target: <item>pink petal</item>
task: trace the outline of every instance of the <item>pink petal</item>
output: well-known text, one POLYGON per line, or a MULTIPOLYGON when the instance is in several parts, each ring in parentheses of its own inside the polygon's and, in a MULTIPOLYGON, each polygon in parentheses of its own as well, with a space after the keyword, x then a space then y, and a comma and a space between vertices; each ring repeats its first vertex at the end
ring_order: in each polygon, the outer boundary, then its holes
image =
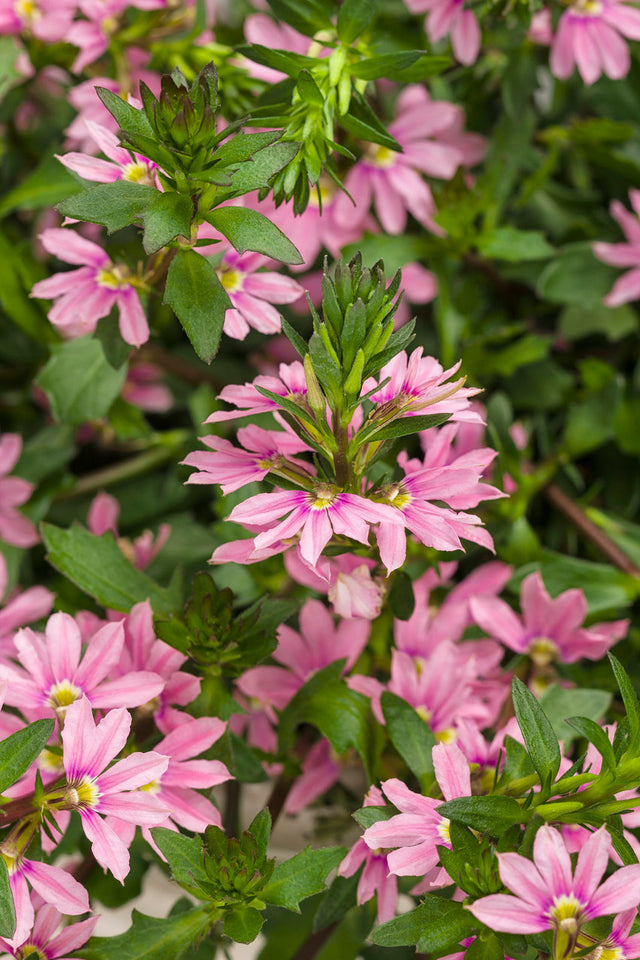
POLYGON ((150 337, 148 323, 137 292, 133 287, 129 286, 117 291, 116 298, 120 313, 119 326, 120 332, 124 341, 129 344, 138 347, 147 342, 150 337))
POLYGON ((46 628, 46 637, 51 667, 56 684, 66 680, 73 680, 79 663, 81 651, 81 640, 80 631, 74 619, 68 614, 62 612, 53 614, 49 619, 46 628))
POLYGON ((169 763, 169 757, 161 755, 153 751, 132 754, 118 761, 98 778, 97 782, 101 795, 106 795, 136 788, 146 785, 161 778, 169 763))
POLYGON ((113 829, 92 810, 86 809, 81 811, 81 815, 84 832, 92 844, 92 851, 99 864, 106 870, 110 870, 118 881, 123 882, 129 871, 129 854, 128 849, 113 829))
POLYGON ((164 687, 164 681, 162 677, 154 673, 143 671, 128 674, 115 680, 103 682, 91 692, 91 703, 95 709, 119 707, 135 707, 151 701, 161 693, 164 687))
POLYGON ((40 240, 45 250, 64 262, 81 265, 87 265, 100 268, 110 263, 108 255, 101 247, 69 229, 63 228, 49 228, 40 235, 40 240))
POLYGON ((473 915, 492 930, 503 932, 527 934, 541 932, 550 928, 549 922, 539 909, 514 897, 502 894, 497 894, 480 899, 466 907, 473 915))
POLYGON ((28 861, 24 860, 21 869, 31 885, 47 902, 52 904, 62 913, 73 915, 81 914, 90 910, 90 906, 87 892, 84 887, 65 870, 39 861, 28 861))
POLYGON ((469 765, 463 753, 456 744, 448 744, 440 743, 433 747, 432 754, 435 775, 444 797, 447 801, 457 797, 471 796, 471 786, 469 765))

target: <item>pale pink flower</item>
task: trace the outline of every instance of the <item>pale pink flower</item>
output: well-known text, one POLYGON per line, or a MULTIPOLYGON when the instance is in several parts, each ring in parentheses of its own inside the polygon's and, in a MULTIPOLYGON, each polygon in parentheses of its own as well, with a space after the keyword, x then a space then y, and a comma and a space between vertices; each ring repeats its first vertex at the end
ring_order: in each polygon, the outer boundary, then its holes
POLYGON ((66 40, 80 49, 72 67, 73 73, 79 73, 106 52, 112 35, 121 29, 119 18, 126 8, 132 6, 141 10, 151 10, 165 7, 165 0, 80 0, 78 7, 87 19, 75 21, 67 33, 66 40))
POLYGON ((85 153, 72 152, 62 155, 56 155, 58 160, 85 180, 106 183, 114 182, 121 179, 156 187, 156 165, 145 158, 121 146, 118 136, 109 129, 86 118, 85 122, 89 136, 93 139, 96 146, 109 160, 104 160, 85 153))
POLYGON ((120 332, 126 343, 137 347, 149 339, 149 328, 136 288, 131 282, 131 272, 122 264, 113 264, 104 250, 99 246, 68 229, 54 228, 44 231, 40 238, 45 249, 65 262, 80 265, 79 269, 56 274, 34 284, 30 296, 57 300, 47 316, 66 338, 74 338, 94 332, 99 320, 109 314, 113 306, 118 306, 120 332))
POLYGON ((266 412, 273 412, 279 409, 276 402, 260 394, 255 387, 261 387, 286 398, 296 401, 305 401, 307 392, 307 388, 303 365, 298 360, 289 364, 283 363, 279 364, 278 377, 263 375, 257 376, 253 382, 242 385, 231 384, 223 388, 217 398, 234 406, 237 410, 225 411, 216 411, 207 418, 205 423, 211 423, 231 420, 266 412))
POLYGON ((152 363, 146 362, 135 362, 135 354, 133 360, 129 365, 126 380, 121 392, 122 399, 146 412, 153 413, 160 413, 168 411, 173 405, 174 399, 170 389, 162 380, 164 375, 160 367, 152 363))
MULTIPOLYGON (((397 878, 390 872, 386 853, 382 850, 371 850, 361 836, 338 866, 338 871, 341 876, 350 877, 364 864, 364 868, 358 883, 357 894, 357 901, 360 906, 377 896, 377 917, 379 924, 388 921, 395 915, 398 897, 397 878)), ((364 800, 363 806, 385 806, 385 800, 380 789, 372 785, 364 800)))
POLYGON ((553 74, 563 80, 568 79, 576 66, 585 84, 591 85, 604 73, 612 79, 620 79, 628 73, 631 61, 628 47, 623 37, 634 40, 640 39, 640 11, 632 5, 618 0, 577 0, 561 15, 551 51, 550 66, 553 74))
POLYGON ((352 167, 345 180, 345 188, 352 195, 355 207, 347 195, 340 193, 336 200, 336 219, 340 224, 363 227, 372 201, 383 229, 390 234, 401 234, 406 226, 408 213, 429 230, 442 234, 442 230, 435 222, 436 208, 430 189, 421 175, 451 180, 459 166, 475 164, 482 157, 486 144, 481 136, 462 133, 464 115, 460 107, 445 101, 432 101, 425 87, 415 84, 405 88, 398 97, 395 120, 389 125, 389 132, 403 148, 402 153, 377 145, 370 145, 362 158, 352 167))
MULTIPOLYGON (((435 810, 443 801, 415 793, 399 780, 394 778, 380 784, 386 796, 400 812, 387 820, 379 821, 364 831, 363 838, 370 849, 387 848, 399 848, 386 855, 390 872, 398 876, 421 876, 433 870, 439 859, 438 846, 452 847, 449 836, 449 821, 435 810)), ((432 751, 433 762, 435 775, 445 800, 471 795, 470 771, 465 757, 455 744, 437 744, 432 751)))
POLYGON ((196 451, 189 454, 181 463, 198 468, 199 472, 191 474, 185 483, 198 484, 219 484, 225 496, 247 484, 264 479, 271 471, 292 466, 297 470, 312 477, 315 468, 305 462, 290 455, 297 453, 309 451, 309 447, 288 428, 283 431, 268 431, 253 425, 238 430, 237 438, 242 448, 238 448, 228 441, 215 436, 206 436, 199 439, 214 451, 196 451))
POLYGON ((178 669, 188 660, 186 656, 156 637, 153 622, 153 613, 149 600, 135 604, 127 616, 120 620, 124 626, 125 642, 117 667, 113 671, 114 677, 125 677, 138 671, 151 670, 165 681, 161 692, 154 698, 138 707, 136 714, 152 713, 157 727, 166 735, 178 726, 191 720, 191 716, 175 708, 175 704, 183 707, 194 701, 200 692, 201 678, 178 669))
POLYGON ((12 640, 13 632, 17 629, 41 618, 49 613, 53 605, 55 597, 50 591, 43 587, 36 586, 21 592, 17 590, 12 591, 2 604, 2 600, 6 593, 8 581, 7 567, 5 558, 0 553, 0 606, 0 654, 5 653, 11 655, 14 651, 12 640))
POLYGON ((144 569, 155 557, 167 541, 171 532, 171 526, 165 523, 161 524, 156 535, 147 530, 133 540, 119 536, 117 523, 120 511, 120 505, 116 498, 102 491, 96 495, 91 504, 87 517, 87 525, 89 530, 97 536, 102 536, 108 529, 113 533, 123 554, 139 569, 144 569))
POLYGON ((411 12, 416 14, 428 12, 425 27, 430 42, 435 43, 446 36, 450 36, 455 57, 463 64, 470 65, 476 61, 481 46, 481 31, 475 15, 471 10, 464 10, 465 0, 406 0, 407 6, 411 12))
POLYGON ((417 262, 411 262, 404 265, 401 269, 401 288, 404 292, 404 296, 398 307, 395 317, 395 328, 402 326, 411 319, 411 310, 409 304, 425 304, 430 302, 436 297, 438 290, 438 283, 436 275, 417 262))
POLYGON ((587 614, 587 606, 584 593, 578 589, 567 590, 552 599, 546 590, 540 573, 536 571, 524 579, 521 586, 520 604, 522 612, 522 619, 501 599, 489 596, 472 598, 470 602, 471 613, 475 622, 490 635, 518 653, 526 653, 538 664, 543 666, 554 660, 571 664, 582 658, 600 659, 612 645, 626 634, 630 621, 623 620, 597 624, 585 629, 581 626, 587 614))
POLYGON ((379 615, 386 588, 383 578, 371 575, 377 565, 373 559, 346 553, 332 558, 322 558, 315 568, 311 568, 302 558, 297 548, 285 552, 284 561, 287 572, 295 581, 318 592, 327 594, 336 615, 348 619, 374 619, 379 615))
POLYGON ((90 911, 90 907, 87 890, 64 869, 35 860, 28 860, 24 856, 10 840, 5 840, 0 846, 0 853, 7 864, 9 875, 9 885, 13 897, 16 915, 16 928, 12 938, 6 938, 6 943, 11 947, 17 947, 28 939, 34 920, 34 909, 29 893, 29 886, 40 895, 45 902, 50 904, 65 914, 74 916, 90 911))
POLYGON ((33 484, 21 478, 7 476, 18 462, 22 449, 22 439, 19 434, 5 433, 0 436, 0 538, 7 543, 20 547, 31 547, 40 540, 34 524, 15 509, 24 504, 30 497, 33 490, 33 484))
POLYGON ((78 950, 91 936, 99 918, 95 916, 75 924, 64 924, 60 932, 56 933, 63 920, 63 915, 52 905, 46 902, 38 908, 36 903, 35 919, 29 937, 20 944, 15 944, 15 937, 10 941, 0 938, 0 946, 18 960, 30 957, 40 960, 70 960, 69 955, 78 950))
POLYGON ((220 280, 230 299, 232 307, 226 311, 223 332, 235 339, 244 339, 252 328, 264 334, 276 334, 281 329, 280 313, 272 304, 287 304, 299 299, 303 293, 303 288, 293 279, 273 270, 264 271, 259 269, 274 262, 270 258, 254 252, 238 253, 230 248, 225 254, 217 270, 220 280))
POLYGON ((21 667, 11 664, 4 664, 3 672, 9 683, 6 702, 20 709, 28 716, 50 716, 52 711, 63 717, 68 706, 82 697, 96 709, 106 709, 116 706, 134 707, 146 702, 159 694, 163 686, 163 679, 159 675, 146 671, 134 672, 115 680, 107 679, 120 657, 124 642, 124 631, 121 623, 107 623, 91 636, 83 653, 80 630, 74 619, 67 613, 60 612, 52 615, 47 622, 44 636, 27 627, 17 632, 14 641, 21 667))
POLYGON ((560 832, 545 823, 536 833, 532 861, 516 853, 497 853, 501 881, 515 895, 497 894, 482 898, 467 906, 474 916, 495 931, 525 934, 554 930, 557 936, 563 934, 570 953, 584 924, 594 918, 636 908, 640 898, 640 864, 622 867, 600 885, 600 881, 608 865, 611 851, 611 840, 604 825, 593 833, 578 854, 575 871, 560 832))
POLYGON ((27 3, 16 0, 0 0, 0 34, 17 34, 22 32, 32 35, 44 43, 56 43, 65 39, 71 25, 76 6, 75 0, 35 0, 27 3))
POLYGON ((295 815, 323 795, 338 779, 342 769, 337 757, 331 748, 329 741, 324 738, 314 744, 302 763, 302 772, 293 785, 286 798, 283 809, 288 815, 295 815))
POLYGON ((611 216, 618 222, 626 237, 626 242, 615 244, 596 241, 592 246, 595 255, 606 263, 619 268, 632 268, 619 278, 603 302, 612 307, 640 299, 640 191, 631 189, 628 193, 634 212, 630 212, 618 201, 613 201, 610 207, 611 216))
POLYGON ((122 882, 129 871, 129 854, 126 846, 111 826, 101 818, 106 816, 145 826, 155 826, 165 821, 170 811, 149 793, 137 789, 159 779, 167 768, 170 759, 153 751, 130 754, 109 767, 110 762, 120 753, 126 743, 131 724, 131 715, 123 708, 109 711, 96 726, 89 701, 84 697, 68 706, 62 733, 64 766, 67 780, 66 798, 69 808, 77 810, 81 818, 84 832, 92 844, 92 851, 99 864, 122 882))

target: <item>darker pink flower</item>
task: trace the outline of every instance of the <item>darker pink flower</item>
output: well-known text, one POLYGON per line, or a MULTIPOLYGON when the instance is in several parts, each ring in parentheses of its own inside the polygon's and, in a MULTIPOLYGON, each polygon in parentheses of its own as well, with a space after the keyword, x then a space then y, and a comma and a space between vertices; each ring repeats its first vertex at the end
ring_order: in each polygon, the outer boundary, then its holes
MULTIPOLYGON (((64 918, 62 913, 49 903, 45 902, 35 911, 35 922, 28 938, 19 944, 15 943, 16 937, 11 941, 0 938, 0 947, 4 948, 17 960, 23 960, 30 957, 35 960, 69 960, 69 955, 76 952, 91 936, 100 917, 96 916, 74 924, 64 924, 61 930, 56 933, 64 918)), ((38 900, 42 903, 42 897, 38 900)))
POLYGON ((481 43, 481 31, 476 17, 472 10, 465 10, 465 0, 406 0, 407 6, 411 12, 417 14, 427 12, 425 27, 430 42, 435 43, 446 36, 450 36, 454 54, 458 61, 466 65, 473 64, 478 56, 481 43))
POLYGON ((628 47, 623 37, 634 40, 640 39, 640 11, 632 5, 618 0, 577 0, 561 15, 551 51, 550 66, 554 75, 564 80, 568 78, 576 66, 585 84, 591 85, 604 73, 612 79, 620 79, 628 73, 631 61, 628 47))
POLYGON ((109 129, 86 118, 85 122, 88 133, 98 148, 108 159, 104 160, 85 153, 72 152, 62 155, 57 155, 58 160, 85 180, 106 183, 114 182, 120 179, 156 186, 155 164, 121 146, 118 137, 109 129))
POLYGON ((626 242, 616 244, 601 242, 593 243, 593 253, 604 262, 618 268, 631 268, 618 279, 603 302, 612 307, 640 299, 640 191, 632 189, 628 192, 634 213, 629 212, 619 201, 613 201, 610 207, 611 216, 618 222, 626 237, 626 242))
MULTIPOLYGON (((379 924, 388 921, 395 915, 398 898, 397 878, 390 871, 386 852, 382 849, 376 850, 370 849, 361 836, 356 842, 340 864, 338 871, 341 876, 350 877, 364 864, 364 868, 358 883, 357 894, 357 901, 360 906, 377 896, 377 917, 379 924)), ((363 806, 385 806, 385 800, 379 788, 372 786, 366 796, 363 806)))
POLYGON ((139 347, 149 339, 149 330, 145 314, 128 268, 121 264, 113 264, 104 250, 96 244, 65 228, 52 228, 44 231, 40 238, 45 250, 65 262, 80 265, 79 269, 56 274, 35 284, 30 296, 57 300, 47 316, 66 338, 74 338, 94 332, 99 320, 108 315, 114 306, 118 306, 120 332, 126 343, 139 347))

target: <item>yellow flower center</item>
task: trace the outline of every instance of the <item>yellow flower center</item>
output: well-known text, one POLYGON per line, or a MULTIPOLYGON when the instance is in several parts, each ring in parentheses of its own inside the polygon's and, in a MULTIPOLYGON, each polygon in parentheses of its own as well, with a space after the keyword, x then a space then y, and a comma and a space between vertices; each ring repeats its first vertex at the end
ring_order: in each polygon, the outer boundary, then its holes
POLYGON ((457 734, 454 728, 446 728, 435 732, 435 736, 438 741, 442 743, 448 744, 453 743, 457 740, 457 734))
POLYGON ((59 683, 52 686, 49 691, 47 701, 48 705, 54 709, 65 708, 82 696, 82 690, 68 680, 64 680, 59 683))
POLYGON ((222 270, 217 271, 221 283, 224 289, 230 292, 238 292, 242 287, 243 275, 238 271, 232 269, 222 270))
POLYGON ((95 806, 100 796, 99 790, 92 779, 84 777, 74 784, 69 785, 66 792, 66 801, 69 807, 78 809, 95 806))
POLYGON ((14 7, 16 13, 25 23, 31 23, 40 18, 42 15, 36 3, 31 0, 16 0, 14 7))
POLYGON ((153 173, 150 167, 144 161, 136 161, 125 165, 122 169, 122 179, 133 182, 142 183, 153 186, 155 181, 153 173))
POLYGON ((533 662, 538 666, 542 667, 546 666, 553 661, 558 659, 559 649, 555 642, 549 638, 545 637, 533 638, 529 644, 527 651, 533 662))
POLYGON ((147 792, 153 795, 157 794, 160 790, 160 781, 154 780, 148 783, 143 785, 138 788, 140 791, 147 792))
POLYGON ((428 710, 426 706, 422 705, 415 708, 416 713, 428 724, 432 717, 432 712, 428 710))
POLYGON ((128 279, 131 273, 126 266, 120 264, 115 266, 110 270, 100 269, 97 274, 96 279, 99 285, 108 287, 112 289, 121 289, 129 285, 128 279))
POLYGON ((315 499, 311 503, 311 510, 321 510, 325 509, 333 503, 335 499, 335 490, 328 484, 321 484, 316 488, 315 495, 315 499))
POLYGON ((14 955, 17 960, 47 960, 46 955, 36 946, 32 943, 28 942, 18 948, 17 952, 14 955))
POLYGON ((404 488, 401 483, 397 483, 388 486, 384 491, 385 498, 389 504, 399 509, 403 509, 405 507, 412 501, 412 497, 404 488))
POLYGON ((446 844, 451 845, 450 832, 450 820, 442 816, 439 822, 437 828, 439 834, 442 839, 446 844))
POLYGON ((370 145, 366 151, 366 158, 368 163, 381 169, 387 169, 395 165, 397 161, 398 153, 386 147, 379 145, 370 145))
POLYGON ((619 947, 614 945, 608 940, 598 943, 598 941, 584 933, 579 933, 576 943, 576 947, 582 951, 593 945, 593 949, 582 960, 621 960, 624 956, 623 950, 619 947))
POLYGON ((576 0, 572 6, 575 11, 581 15, 597 17, 601 15, 603 8, 603 4, 598 0, 576 0))

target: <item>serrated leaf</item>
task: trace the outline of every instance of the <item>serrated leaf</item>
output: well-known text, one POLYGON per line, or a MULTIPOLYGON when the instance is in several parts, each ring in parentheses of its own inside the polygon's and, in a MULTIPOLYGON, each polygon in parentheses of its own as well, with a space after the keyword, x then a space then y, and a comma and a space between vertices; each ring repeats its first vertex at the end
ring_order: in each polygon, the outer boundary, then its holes
POLYGON ((116 121, 121 130, 127 133, 154 138, 154 131, 144 111, 134 107, 126 100, 104 87, 96 86, 96 93, 108 111, 116 121))
POLYGON ((307 847, 290 859, 276 865, 270 881, 260 892, 260 898, 271 904, 282 907, 299 913, 299 903, 306 898, 322 891, 325 887, 326 878, 330 871, 337 867, 348 851, 343 847, 329 847, 318 849, 307 847))
POLYGON ((101 343, 96 339, 89 337, 80 337, 52 346, 51 356, 35 381, 46 393, 54 418, 61 423, 79 424, 104 417, 123 387, 127 372, 126 362, 118 370, 112 367, 105 356, 101 343))
POLYGON ((145 211, 158 195, 158 191, 150 186, 121 179, 112 183, 100 184, 81 191, 68 198, 57 205, 57 209, 64 215, 78 220, 101 224, 111 233, 138 222, 142 219, 145 211))
POLYGON ((189 837, 163 827, 153 827, 151 831, 153 839, 168 861, 173 879, 182 885, 192 889, 198 888, 201 880, 206 883, 209 879, 204 867, 204 850, 201 836, 189 837))
POLYGON ((17 782, 20 777, 24 774, 45 747, 53 731, 54 721, 49 719, 40 719, 15 732, 0 742, 0 794, 17 782))
POLYGON ((249 826, 248 831, 256 840, 258 851, 261 856, 266 856, 271 832, 272 823, 271 816, 268 809, 264 809, 258 813, 249 826))
POLYGON ((266 187, 271 179, 296 156, 300 148, 299 143, 280 140, 255 154, 251 162, 243 164, 234 171, 231 187, 221 187, 216 194, 216 207, 229 200, 266 187))
POLYGON ((382 820, 387 820, 396 814, 390 807, 382 807, 373 805, 369 805, 354 812, 352 816, 363 829, 367 829, 373 824, 382 820))
POLYGON ((41 531, 49 562, 81 589, 106 608, 127 612, 137 603, 149 599, 155 614, 169 616, 179 607, 180 599, 158 585, 149 577, 130 563, 120 550, 113 535, 110 531, 99 537, 92 534, 85 528, 76 524, 67 529, 59 528, 49 523, 41 523, 41 531))
POLYGON ((297 726, 302 723, 310 723, 317 727, 328 740, 337 754, 343 754, 353 745, 364 758, 367 752, 367 720, 369 705, 367 698, 349 688, 341 675, 345 661, 339 660, 316 672, 299 690, 280 714, 279 731, 280 750, 285 753, 294 745, 297 726))
POLYGON ((112 937, 92 937, 87 944, 82 947, 82 960, 177 960, 184 955, 211 925, 211 916, 204 908, 196 908, 162 919, 147 916, 134 910, 132 916, 132 924, 126 932, 112 937))
POLYGON ((523 736, 528 753, 544 787, 550 785, 557 775, 561 761, 559 744, 550 722, 533 694, 518 678, 514 678, 512 685, 512 698, 517 721, 523 736))
POLYGON ((381 704, 390 738, 397 751, 418 779, 422 785, 433 771, 432 750, 436 743, 436 739, 427 724, 417 713, 414 708, 402 698, 386 690, 381 696, 381 704))
POLYGON ((234 248, 241 254, 248 250, 258 252, 284 263, 293 264, 302 264, 304 260, 295 246, 274 223, 257 211, 242 207, 227 206, 214 209, 206 217, 207 221, 228 239, 234 248))
POLYGON ((281 129, 256 133, 247 133, 237 134, 217 148, 212 158, 218 167, 223 167, 248 161, 258 152, 279 140, 282 135, 281 129))
POLYGON ((191 222, 193 214, 193 205, 189 197, 183 194, 167 192, 158 194, 144 211, 143 216, 144 227, 143 244, 146 254, 153 254, 178 236, 182 236, 189 240, 191 233, 191 222))
POLYGON ((478 921, 459 903, 431 895, 427 895, 422 903, 414 909, 377 927, 369 936, 372 941, 381 946, 417 946, 421 952, 443 954, 454 951, 446 949, 455 947, 462 939, 472 934, 478 925, 478 921))
POLYGON ((233 910, 225 916, 223 929, 225 935, 229 937, 236 942, 246 944, 253 942, 258 935, 265 919, 257 909, 250 907, 246 907, 233 910))
POLYGON ((377 429, 372 430, 370 425, 365 427, 360 435, 368 441, 379 441, 413 435, 419 432, 444 423, 450 419, 451 414, 444 413, 440 414, 422 415, 401 417, 377 429))
POLYGON ((522 821, 522 812, 519 804, 514 798, 503 796, 456 797, 436 808, 440 815, 463 824, 480 832, 486 832, 497 838, 510 827, 522 821))
POLYGON ((226 310, 231 307, 231 302, 210 262, 192 250, 178 250, 170 265, 167 277, 164 300, 174 311, 199 357, 207 363, 211 362, 219 347, 226 310))

